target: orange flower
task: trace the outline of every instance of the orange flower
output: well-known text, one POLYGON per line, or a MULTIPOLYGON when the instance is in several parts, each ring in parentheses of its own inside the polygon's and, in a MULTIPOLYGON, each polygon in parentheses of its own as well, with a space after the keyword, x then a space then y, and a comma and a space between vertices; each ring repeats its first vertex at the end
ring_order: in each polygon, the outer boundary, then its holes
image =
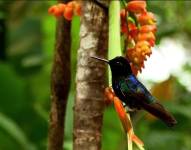
POLYGON ((71 7, 73 9, 74 8, 74 4, 77 2, 74 1, 69 2, 67 3, 67 7, 71 7))
POLYGON ((134 39, 135 39, 138 33, 138 29, 135 24, 131 23, 128 23, 129 33, 130 36, 134 39))
POLYGON ((149 45, 153 47, 155 44, 155 40, 154 39, 151 39, 147 41, 151 44, 149 45))
POLYGON ((138 41, 136 45, 136 48, 141 48, 145 46, 149 46, 147 47, 150 48, 150 46, 149 42, 145 41, 138 41))
POLYGON ((76 15, 81 16, 81 12, 82 14, 81 9, 81 4, 76 2, 74 4, 74 11, 76 15))
POLYGON ((142 25, 151 24, 149 25, 155 24, 156 21, 155 18, 154 14, 150 12, 146 12, 140 15, 138 15, 138 22, 142 25))
POLYGON ((126 23, 122 23, 121 28, 121 32, 127 35, 128 35, 128 28, 126 23))
POLYGON ((138 75, 137 74, 139 70, 141 73, 141 69, 144 68, 144 61, 146 60, 146 56, 150 56, 151 52, 151 47, 149 42, 147 41, 138 41, 135 46, 134 48, 129 48, 127 51, 126 55, 127 59, 132 63, 130 63, 132 71, 134 75, 138 75))
POLYGON ((128 50, 127 55, 128 60, 131 60, 129 61, 133 63, 133 65, 139 64, 138 63, 139 59, 140 61, 138 54, 140 53, 137 53, 137 49, 133 48, 135 49, 131 51, 128 50))
POLYGON ((139 52, 144 58, 145 56, 144 55, 148 53, 149 51, 150 53, 151 48, 150 43, 146 41, 138 41, 136 45, 137 52, 139 52))
POLYGON ((58 3, 58 8, 63 12, 64 12, 66 5, 62 3, 60 3, 59 5, 58 3))
POLYGON ((140 32, 143 33, 151 32, 155 33, 157 29, 156 26, 157 25, 144 25, 140 27, 140 32))
POLYGON ((57 6, 55 5, 51 6, 48 10, 48 13, 51 14, 52 14, 56 11, 54 10, 57 9, 57 6))
POLYGON ((56 17, 58 17, 62 15, 62 10, 56 5, 54 5, 48 9, 49 14, 52 14, 56 17))
POLYGON ((73 13, 73 9, 70 5, 68 8, 68 4, 65 9, 64 14, 65 19, 70 21, 71 19, 72 21, 73 13))
POLYGON ((139 70, 140 70, 140 66, 139 69, 136 65, 135 67, 131 62, 130 66, 131 64, 131 68, 134 75, 137 75, 139 70))
POLYGON ((132 1, 128 2, 127 6, 127 10, 134 13, 141 13, 146 12, 146 2, 145 1, 137 0, 136 1, 132 1))
POLYGON ((61 4, 51 6, 48 10, 49 14, 53 14, 56 17, 64 16, 65 19, 70 21, 70 19, 71 21, 74 13, 79 16, 81 15, 81 4, 75 1, 70 1, 72 2, 68 2, 67 4, 59 3, 61 4))
POLYGON ((138 36, 137 40, 140 41, 145 41, 154 40, 155 42, 155 35, 151 32, 147 32, 149 33, 142 33, 138 34, 138 36))
POLYGON ((124 9, 123 8, 120 12, 121 19, 124 20, 126 16, 126 10, 124 9))

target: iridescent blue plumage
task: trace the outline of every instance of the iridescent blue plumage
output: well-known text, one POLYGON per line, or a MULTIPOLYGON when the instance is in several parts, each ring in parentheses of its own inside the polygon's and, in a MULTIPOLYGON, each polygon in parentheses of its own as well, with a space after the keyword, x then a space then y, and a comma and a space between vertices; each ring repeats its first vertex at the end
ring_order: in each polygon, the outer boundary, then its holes
POLYGON ((113 59, 108 61, 103 59, 97 58, 96 58, 109 64, 112 74, 112 86, 115 93, 119 98, 122 101, 129 107, 133 109, 143 109, 147 111, 160 119, 165 122, 168 126, 172 126, 176 124, 177 123, 174 117, 157 101, 145 87, 132 73, 132 71, 129 62, 123 57, 117 57, 113 59))
POLYGON ((145 102, 149 104, 154 102, 156 101, 155 99, 150 93, 137 79, 134 75, 129 75, 125 77, 122 76, 114 78, 113 79, 112 84, 113 88, 116 93, 117 96, 125 103, 131 108, 136 108, 137 106, 138 110, 140 108, 139 104, 140 103, 133 100, 134 98, 142 94, 145 98, 145 102))

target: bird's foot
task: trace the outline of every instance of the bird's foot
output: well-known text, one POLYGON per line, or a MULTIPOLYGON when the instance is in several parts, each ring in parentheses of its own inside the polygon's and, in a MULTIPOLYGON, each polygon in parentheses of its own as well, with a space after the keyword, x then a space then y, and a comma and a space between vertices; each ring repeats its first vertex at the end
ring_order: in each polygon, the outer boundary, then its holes
POLYGON ((138 109, 132 108, 128 106, 124 103, 122 103, 124 108, 126 112, 127 113, 134 112, 138 109))

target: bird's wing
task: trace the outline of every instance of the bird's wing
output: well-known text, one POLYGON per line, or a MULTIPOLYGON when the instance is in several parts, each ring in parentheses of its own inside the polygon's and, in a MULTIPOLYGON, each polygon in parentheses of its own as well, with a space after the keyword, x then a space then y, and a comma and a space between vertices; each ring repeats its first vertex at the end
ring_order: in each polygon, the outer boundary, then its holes
POLYGON ((124 96, 129 98, 129 100, 128 101, 137 107, 143 108, 144 109, 153 115, 160 119, 166 124, 171 127, 172 126, 174 126, 177 122, 173 116, 158 102, 157 101, 144 86, 143 84, 138 81, 135 77, 131 77, 129 78, 124 80, 127 82, 121 82, 121 91, 124 95, 124 96), (125 86, 126 88, 126 89, 124 88, 125 86))
POLYGON ((141 82, 138 81, 136 77, 132 75, 127 78, 123 79, 122 83, 121 81, 120 83, 120 87, 121 91, 125 97, 133 97, 131 98, 136 99, 136 97, 142 97, 142 101, 144 101, 144 102, 149 104, 155 102, 155 99, 150 93, 144 86, 141 82))

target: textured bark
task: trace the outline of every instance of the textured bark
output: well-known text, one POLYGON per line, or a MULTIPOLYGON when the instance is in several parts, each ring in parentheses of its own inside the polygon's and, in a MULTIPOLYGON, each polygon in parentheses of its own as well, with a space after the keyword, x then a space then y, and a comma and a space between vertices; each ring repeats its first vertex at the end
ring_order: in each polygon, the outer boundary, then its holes
MULTIPOLYGON (((70 87, 70 78, 71 74, 70 67, 70 51, 71 43, 70 36, 71 22, 67 21, 62 17, 58 19, 57 26, 56 42, 55 49, 55 53, 54 60, 51 77, 51 104, 50 123, 48 141, 48 149, 51 150, 62 150, 63 148, 64 126, 65 113, 66 111, 67 99, 70 87)), ((67 2, 67 0, 63 1, 67 2)))
POLYGON ((98 2, 96 4, 98 4, 100 6, 101 5, 102 8, 107 9, 109 7, 109 0, 95 0, 94 2, 98 2), (99 4, 98 3, 99 3, 99 4))
POLYGON ((74 141, 73 146, 74 150, 101 150, 101 133, 102 123, 104 104, 104 97, 103 93, 106 82, 106 72, 107 74, 106 64, 99 62, 89 57, 92 56, 96 56, 104 58, 107 56, 108 37, 107 32, 108 34, 108 17, 105 13, 104 10, 91 1, 82 1, 83 16, 82 16, 80 32, 80 47, 78 51, 78 59, 76 81, 76 88, 77 92, 76 95, 76 99, 74 109, 74 134, 73 138, 74 141))

